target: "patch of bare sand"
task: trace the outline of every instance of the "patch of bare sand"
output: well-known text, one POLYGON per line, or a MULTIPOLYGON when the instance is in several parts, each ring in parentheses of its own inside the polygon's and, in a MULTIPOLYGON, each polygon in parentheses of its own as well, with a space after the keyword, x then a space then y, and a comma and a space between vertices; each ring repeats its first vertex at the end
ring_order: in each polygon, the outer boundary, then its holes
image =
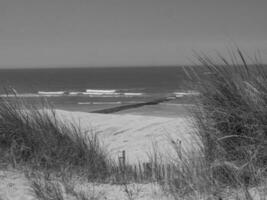
MULTIPOLYGON (((94 183, 86 183, 78 181, 74 181, 74 189, 77 193, 82 192, 88 199, 103 200, 127 200, 131 199, 138 200, 174 200, 175 198, 169 193, 164 192, 160 186, 156 183, 140 184, 132 183, 127 185, 127 193, 125 185, 104 184, 94 183)), ((30 181, 24 175, 18 171, 4 170, 6 171, 0 170, 0 200, 33 200, 37 199, 31 187, 30 181)), ((265 199, 267 193, 266 186, 261 187, 252 188, 248 191, 254 200, 260 200, 265 199)), ((222 199, 232 200, 241 199, 245 199, 245 192, 237 190, 227 191, 225 191, 229 194, 222 199)), ((72 194, 68 192, 64 186, 61 183, 60 190, 63 194, 64 200, 77 200, 72 194)), ((209 195, 201 194, 196 193, 196 194, 184 199, 195 199, 200 200, 211 199, 215 199, 215 197, 209 195)))
POLYGON ((0 171, 0 199, 3 200, 31 200, 35 199, 32 194, 32 193, 29 182, 28 181, 23 174, 19 173, 18 171, 10 170, 6 170, 4 171, 0 171))
POLYGON ((182 141, 182 147, 185 149, 190 149, 193 145, 195 137, 193 133, 193 127, 191 124, 191 119, 184 117, 161 117, 137 115, 125 114, 121 115, 115 114, 102 114, 78 112, 72 112, 60 110, 56 110, 56 113, 61 119, 73 122, 80 125, 83 130, 87 130, 91 133, 97 133, 100 139, 105 145, 112 158, 116 159, 122 150, 126 150, 126 158, 129 163, 135 163, 139 161, 146 162, 148 159, 148 154, 153 152, 153 144, 157 151, 169 156, 174 155, 174 151, 170 143, 170 138, 182 141))
MULTIPOLYGON (((129 194, 131 198, 137 200, 170 200, 171 198, 161 190, 160 186, 152 183, 148 184, 131 184, 127 185, 128 194, 125 191, 125 186, 121 185, 102 184, 90 183, 85 183, 75 182, 75 191, 82 191, 88 199, 103 200, 129 200, 129 194)), ((30 185, 30 181, 24 176, 24 174, 17 171, 7 170, 9 171, 0 171, 0 200, 33 200, 37 199, 30 185)), ((66 188, 60 191, 62 191, 65 200, 75 200, 75 198, 70 194, 66 192, 66 188)))
MULTIPOLYGON (((80 124, 82 129, 92 130, 99 135, 100 139, 104 141, 110 151, 113 158, 117 158, 119 151, 126 150, 127 158, 129 162, 144 161, 148 159, 147 152, 151 152, 152 148, 152 142, 157 143, 157 147, 159 151, 166 152, 169 156, 172 150, 169 143, 167 135, 169 135, 175 139, 179 139, 183 141, 184 148, 190 149, 193 145, 194 140, 192 135, 193 129, 189 118, 178 118, 143 116, 135 115, 91 114, 80 112, 72 112, 57 110, 57 115, 63 119, 72 121, 80 124)), ((29 200, 36 199, 28 181, 22 173, 12 170, 0 171, 0 200, 29 200)), ((125 187, 120 185, 88 183, 75 183, 75 189, 79 191, 84 191, 90 199, 123 200, 128 200, 129 197, 125 191, 125 187)), ((173 200, 171 196, 162 191, 161 187, 156 184, 150 183, 148 184, 132 184, 128 185, 128 190, 133 199, 138 200, 173 200)), ((266 188, 259 190, 259 188, 254 188, 249 191, 255 199, 262 199, 260 193, 266 194, 266 188)), ((199 200, 204 198, 195 198, 199 200)), ((234 198, 226 198, 229 199, 236 199, 234 198)))

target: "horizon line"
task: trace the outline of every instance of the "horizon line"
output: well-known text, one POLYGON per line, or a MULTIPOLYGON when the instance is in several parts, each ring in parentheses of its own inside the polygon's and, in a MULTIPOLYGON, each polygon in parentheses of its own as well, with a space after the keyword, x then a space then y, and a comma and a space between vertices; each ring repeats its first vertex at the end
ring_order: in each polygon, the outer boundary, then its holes
MULTIPOLYGON (((0 67, 0 70, 7 70, 32 69, 72 69, 76 69, 95 68, 150 68, 169 67, 185 67, 200 66, 204 66, 201 64, 194 64, 188 65, 190 64, 186 64, 182 65, 123 65, 101 66, 82 66, 84 65, 76 66, 61 65, 55 66, 23 66, 19 67, 15 66, 4 66, 0 67)), ((267 65, 267 63, 258 63, 261 65, 267 65)), ((247 64, 250 66, 254 65, 253 63, 251 64, 247 64)), ((218 64, 221 65, 225 65, 223 64, 218 64)), ((239 64, 242 65, 242 63, 239 64)))
POLYGON ((118 65, 104 66, 106 65, 100 66, 87 66, 79 65, 77 66, 60 65, 56 66, 19 66, 21 67, 15 66, 4 66, 0 67, 0 70, 5 69, 5 70, 10 69, 10 70, 15 69, 58 69, 62 68, 63 69, 88 68, 132 68, 153 67, 176 67, 193 66, 191 65, 118 65))

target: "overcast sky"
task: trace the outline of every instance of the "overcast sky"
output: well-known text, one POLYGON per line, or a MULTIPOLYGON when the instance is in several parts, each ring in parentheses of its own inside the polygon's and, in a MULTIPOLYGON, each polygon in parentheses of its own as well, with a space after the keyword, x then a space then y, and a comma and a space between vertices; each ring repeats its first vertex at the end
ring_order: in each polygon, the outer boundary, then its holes
POLYGON ((267 0, 0 0, 0 67, 81 66, 91 66, 172 65, 190 64, 189 58, 193 55, 192 50, 203 51, 209 53, 215 50, 223 51, 230 44, 236 43, 250 55, 257 50, 261 51, 263 61, 267 62, 267 0))

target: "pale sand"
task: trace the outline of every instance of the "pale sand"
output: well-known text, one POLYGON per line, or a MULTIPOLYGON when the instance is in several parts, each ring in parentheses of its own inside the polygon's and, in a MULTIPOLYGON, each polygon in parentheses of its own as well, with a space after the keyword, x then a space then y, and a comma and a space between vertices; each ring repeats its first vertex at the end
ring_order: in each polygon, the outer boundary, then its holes
MULTIPOLYGON (((170 155, 174 153, 170 147, 168 136, 182 140, 184 147, 190 147, 191 146, 189 141, 191 140, 190 131, 192 131, 192 127, 190 127, 190 119, 179 117, 178 118, 145 116, 140 115, 120 114, 96 114, 80 112, 72 112, 60 110, 56 110, 56 115, 67 123, 70 121, 79 124, 83 130, 89 130, 88 134, 95 133, 97 134, 112 158, 116 160, 120 151, 125 150, 127 161, 130 163, 144 162, 148 161, 148 153, 152 151, 152 143, 156 144, 157 151, 164 152, 170 155)), ((29 181, 18 171, 0 171, 0 199, 28 200, 32 199, 36 199, 33 194, 29 181)), ((88 185, 80 185, 81 189, 86 191, 88 195, 98 197, 98 199, 121 200, 128 199, 123 187, 114 185, 104 184, 97 185, 89 182, 88 185)), ((162 191, 158 185, 150 184, 135 184, 128 187, 132 192, 135 199, 139 200, 144 199, 148 200, 157 199, 171 199, 162 191)))
MULTIPOLYGON (((133 163, 139 160, 145 162, 148 158, 146 153, 152 151, 152 141, 157 142, 158 150, 164 152, 168 155, 173 153, 166 135, 169 135, 176 139, 179 139, 183 141, 183 147, 188 149, 192 148, 194 142, 193 137, 190 133, 193 131, 189 118, 179 118, 158 117, 133 115, 97 114, 92 114, 80 112, 71 112, 59 110, 56 110, 57 115, 66 120, 70 120, 79 123, 84 130, 92 130, 99 135, 100 139, 104 142, 112 157, 117 158, 119 150, 126 150, 128 161, 133 163)), ((35 198, 29 182, 21 172, 8 170, 0 170, 0 199, 7 200, 28 200, 37 199, 35 198)), ((124 187, 119 185, 101 184, 89 183, 80 185, 77 182, 76 189, 86 191, 86 194, 93 199, 122 200, 127 200, 128 198, 124 187)), ((174 200, 169 195, 163 192, 157 184, 149 183, 151 184, 132 184, 127 187, 133 195, 133 199, 138 200, 174 200)), ((254 187, 250 192, 256 199, 260 199, 258 189, 257 191, 254 187)), ((68 197, 65 199, 70 200, 75 198, 68 197)))
MULTIPOLYGON (((35 195, 33 190, 30 185, 30 181, 21 173, 17 171, 0 171, 0 200, 36 200, 37 198, 35 195)), ((102 200, 127 200, 129 199, 125 191, 125 187, 121 185, 108 184, 86 183, 80 183, 79 181, 75 183, 75 191, 83 191, 89 199, 102 200)), ((128 189, 132 194, 133 199, 138 200, 174 200, 172 198, 161 190, 160 186, 156 184, 151 183, 149 184, 128 184, 128 189)), ((61 187, 64 196, 64 200, 78 200, 69 194, 66 194, 64 187, 61 187)))
MULTIPOLYGON (((127 187, 131 194, 130 199, 125 190, 125 186, 121 185, 107 184, 90 183, 86 183, 75 181, 75 191, 82 191, 86 195, 88 199, 103 200, 127 200, 131 199, 138 200, 174 200, 176 199, 170 195, 172 194, 165 193, 159 185, 155 183, 143 184, 129 184, 127 187)), ((30 185, 30 181, 21 173, 17 171, 0 171, 0 200, 35 200, 37 199, 30 185)), ((249 191, 254 200, 262 200, 267 195, 266 191, 266 184, 261 187, 250 188, 249 191)), ((239 190, 232 190, 233 193, 223 199, 231 200, 235 200, 239 195, 239 199, 246 199, 243 191, 239 190)), ((203 194, 199 194, 196 192, 195 196, 190 196, 192 197, 187 199, 195 199, 199 200, 210 199, 215 199, 215 197, 208 195, 203 194)), ((60 188, 63 193, 64 200, 78 200, 72 196, 67 194, 62 184, 60 188)), ((230 192, 231 190, 227 191, 230 192)))
POLYGON ((34 198, 32 190, 31 190, 29 181, 26 179, 24 175, 17 171, 11 170, 3 170, 5 171, 0 170, 0 199, 3 200, 32 200, 37 198, 34 198))
POLYGON ((194 141, 192 135, 193 129, 190 118, 180 117, 162 117, 148 116, 125 114, 117 115, 119 114, 101 114, 78 112, 72 112, 60 110, 56 110, 57 115, 62 119, 73 122, 80 125, 83 130, 87 130, 91 133, 96 133, 104 144, 112 158, 116 159, 122 150, 126 150, 126 158, 128 162, 133 163, 140 161, 144 162, 148 161, 148 153, 151 153, 153 149, 153 145, 156 145, 157 151, 164 153, 168 155, 173 155, 173 149, 170 144, 170 137, 176 140, 178 139, 182 141, 182 146, 185 148, 190 149, 194 141))

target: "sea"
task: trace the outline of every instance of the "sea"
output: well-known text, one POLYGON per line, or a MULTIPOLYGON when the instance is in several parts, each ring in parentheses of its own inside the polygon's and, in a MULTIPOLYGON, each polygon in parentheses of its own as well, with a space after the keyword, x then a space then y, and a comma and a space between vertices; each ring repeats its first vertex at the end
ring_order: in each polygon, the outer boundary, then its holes
POLYGON ((102 67, 80 68, 75 67, 71 68, 42 68, 14 69, 0 69, 0 93, 1 97, 7 97, 11 98, 15 96, 26 98, 34 102, 35 97, 44 97, 55 107, 60 109, 75 110, 90 112, 116 106, 146 102, 161 98, 169 98, 178 99, 194 92, 191 84, 182 67, 102 67))

